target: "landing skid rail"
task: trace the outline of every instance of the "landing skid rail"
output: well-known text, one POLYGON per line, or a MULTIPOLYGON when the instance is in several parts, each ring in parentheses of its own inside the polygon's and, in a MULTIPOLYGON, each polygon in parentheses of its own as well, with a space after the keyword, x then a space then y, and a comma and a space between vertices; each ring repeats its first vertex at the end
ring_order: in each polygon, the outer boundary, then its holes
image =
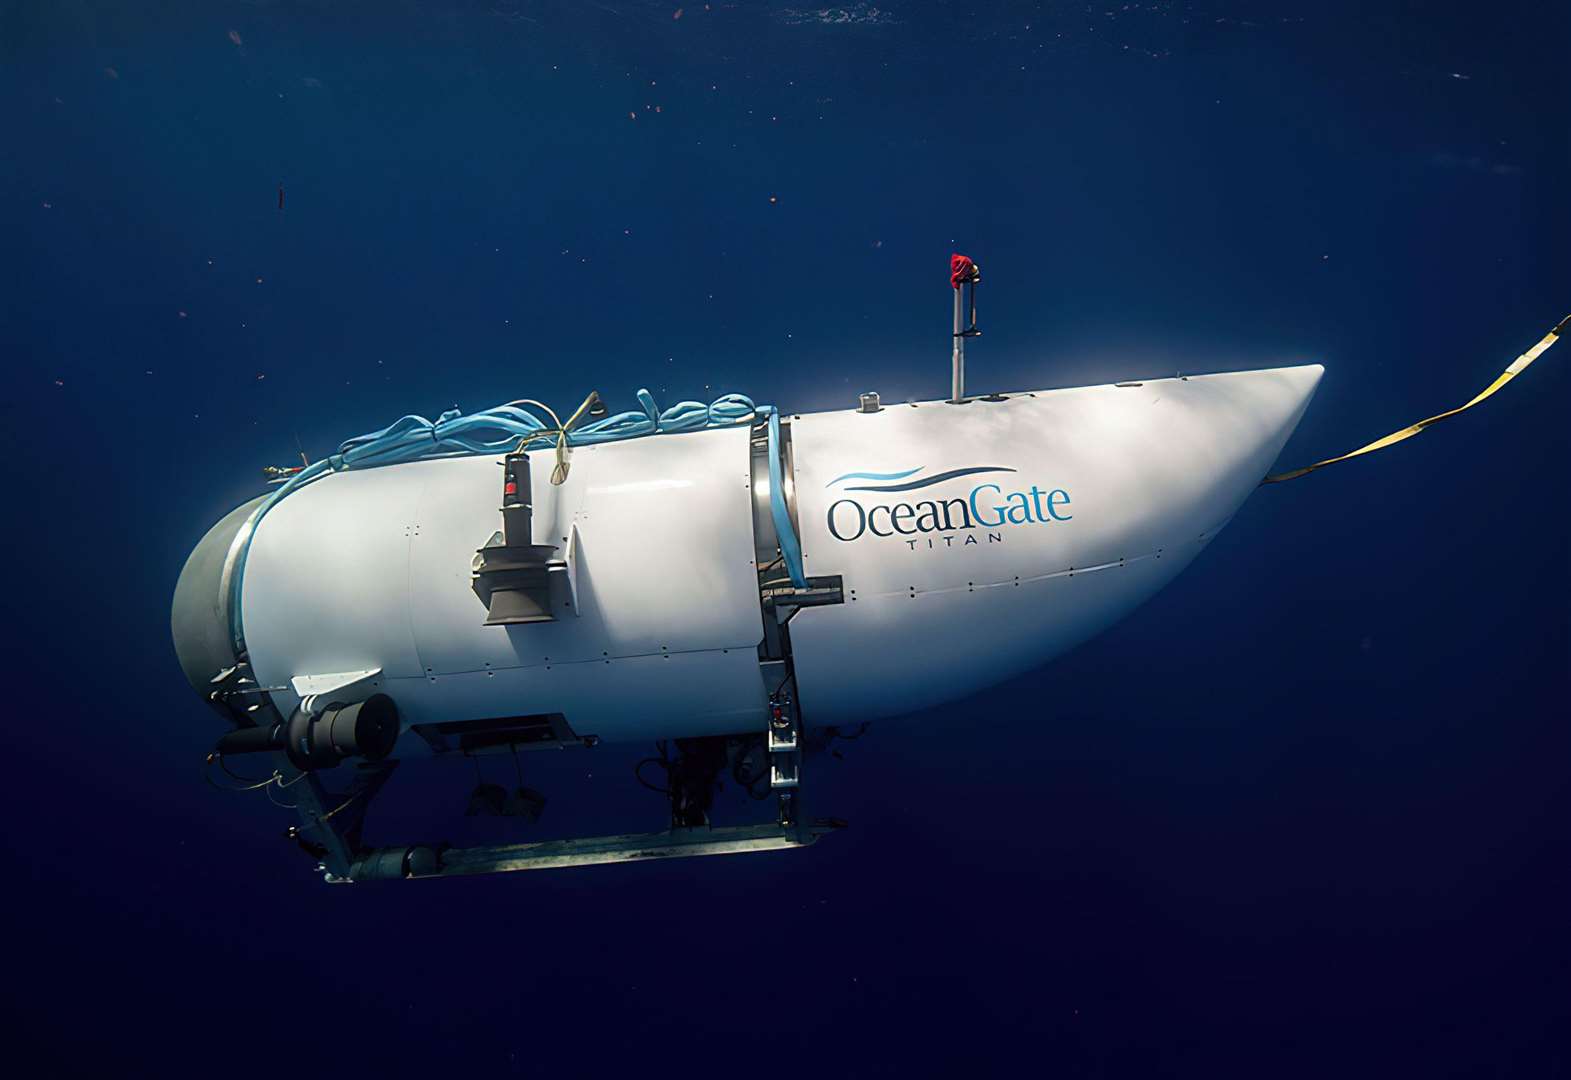
MULTIPOLYGON (((660 758, 646 760, 666 767, 666 793, 672 824, 665 832, 625 834, 455 848, 445 842, 373 847, 361 844, 366 813, 399 764, 396 759, 361 762, 355 767, 348 790, 335 794, 284 751, 270 754, 276 766, 271 781, 292 790, 300 823, 284 833, 316 861, 317 869, 329 884, 462 876, 804 848, 846 824, 834 818, 805 818, 801 805, 801 766, 808 749, 795 696, 787 621, 772 618, 777 631, 760 648, 760 663, 769 691, 766 732, 749 736, 712 736, 673 740, 677 756, 668 758, 666 744, 659 743, 660 758), (775 798, 778 813, 774 823, 716 827, 709 816, 721 772, 729 767, 734 779, 755 798, 775 798), (753 752, 762 760, 749 766, 753 752), (767 780, 767 789, 752 790, 767 780)), ((238 665, 216 678, 212 702, 247 727, 270 732, 282 722, 268 692, 249 679, 249 669, 238 665)))
POLYGON ((835 819, 821 819, 805 825, 762 824, 750 826, 673 828, 665 832, 617 835, 447 849, 420 846, 383 848, 364 852, 353 861, 347 877, 326 874, 328 884, 347 884, 367 881, 449 877, 623 863, 647 860, 796 849, 812 845, 820 837, 845 826, 835 819))

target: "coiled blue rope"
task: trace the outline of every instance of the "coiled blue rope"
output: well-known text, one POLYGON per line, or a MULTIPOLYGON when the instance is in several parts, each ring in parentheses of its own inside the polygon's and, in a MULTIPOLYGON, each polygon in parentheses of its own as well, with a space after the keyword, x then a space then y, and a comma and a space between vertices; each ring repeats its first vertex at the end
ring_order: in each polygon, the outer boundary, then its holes
MULTIPOLYGON (((464 416, 456 408, 443 413, 434 423, 418 415, 407 415, 386 428, 344 441, 337 454, 327 460, 331 469, 391 464, 436 456, 501 454, 555 442, 557 429, 526 408, 511 403, 464 416)), ((573 428, 567 435, 568 445, 588 445, 660 433, 691 431, 752 421, 759 411, 751 400, 740 394, 727 394, 706 405, 695 401, 683 401, 661 412, 647 388, 636 394, 641 407, 573 428)))
MULTIPOLYGON (((406 415, 383 429, 345 440, 334 454, 311 464, 282 483, 250 518, 235 558, 228 599, 232 636, 237 650, 244 648, 240 603, 245 563, 256 527, 269 510, 295 490, 331 472, 382 466, 440 457, 506 454, 521 449, 555 446, 561 436, 557 428, 516 402, 465 415, 456 408, 443 412, 435 422, 419 415, 406 415)), ((798 587, 805 587, 799 547, 786 509, 779 468, 778 410, 773 406, 756 406, 746 395, 726 394, 709 403, 682 401, 661 412, 648 389, 640 389, 635 397, 641 407, 574 427, 564 436, 567 446, 590 445, 665 433, 687 432, 770 419, 771 498, 772 512, 789 573, 798 587)))

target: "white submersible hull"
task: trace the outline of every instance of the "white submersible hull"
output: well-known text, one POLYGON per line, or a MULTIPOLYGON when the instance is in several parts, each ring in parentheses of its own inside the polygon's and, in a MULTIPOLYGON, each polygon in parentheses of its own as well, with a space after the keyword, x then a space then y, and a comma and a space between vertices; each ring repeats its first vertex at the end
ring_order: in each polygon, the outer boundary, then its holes
MULTIPOLYGON (((335 474, 291 492, 255 524, 234 607, 226 591, 253 503, 228 516, 197 546, 175 591, 176 647, 189 680, 234 717, 265 697, 279 721, 379 696, 384 739, 399 757, 512 751, 525 747, 768 734, 776 782, 793 785, 800 746, 815 730, 910 714, 1032 670, 1122 618, 1186 567, 1260 483, 1298 422, 1323 372, 1314 365, 782 417, 774 440, 760 423, 572 447, 566 479, 552 484, 552 453, 532 452, 522 482, 532 492, 530 549, 542 552, 528 612, 497 623, 476 552, 498 531, 499 456, 446 457, 335 474), (780 513, 800 543, 800 564, 787 573, 780 513)), ((296 766, 309 768, 311 732, 303 719, 293 730, 296 766)))

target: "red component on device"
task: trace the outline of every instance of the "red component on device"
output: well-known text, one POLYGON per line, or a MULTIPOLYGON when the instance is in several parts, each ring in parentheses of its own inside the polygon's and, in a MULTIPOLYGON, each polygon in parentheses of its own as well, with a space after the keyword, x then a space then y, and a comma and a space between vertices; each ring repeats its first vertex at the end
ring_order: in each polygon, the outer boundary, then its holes
POLYGON ((953 288, 958 290, 962 284, 966 284, 979 277, 979 272, 973 261, 968 257, 957 253, 951 255, 951 283, 953 288))

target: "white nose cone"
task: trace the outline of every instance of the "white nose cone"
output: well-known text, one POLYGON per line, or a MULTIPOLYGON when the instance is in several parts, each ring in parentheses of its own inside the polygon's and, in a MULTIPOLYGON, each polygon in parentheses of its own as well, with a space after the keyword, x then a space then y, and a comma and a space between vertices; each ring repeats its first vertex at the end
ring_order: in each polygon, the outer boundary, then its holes
POLYGON ((1226 522, 1264 477, 1299 420, 1324 371, 1318 364, 1298 367, 1021 394, 1004 400, 893 406, 873 415, 847 411, 792 419, 796 499, 807 573, 842 576, 847 602, 840 606, 803 609, 790 624, 795 663, 807 718, 815 725, 856 722, 938 704, 1033 668, 1115 622, 1170 580, 1226 522))

